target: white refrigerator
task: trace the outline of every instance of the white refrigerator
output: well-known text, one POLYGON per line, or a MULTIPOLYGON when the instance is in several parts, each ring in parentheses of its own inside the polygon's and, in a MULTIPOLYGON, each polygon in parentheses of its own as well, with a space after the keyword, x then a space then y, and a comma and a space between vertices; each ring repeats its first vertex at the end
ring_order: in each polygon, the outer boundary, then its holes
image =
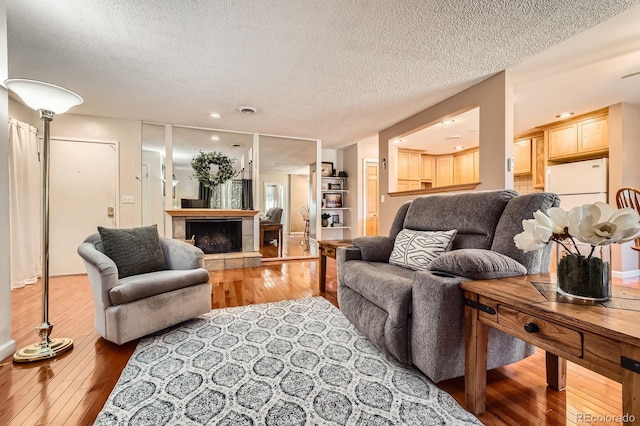
POLYGON ((599 201, 607 203, 608 178, 607 157, 593 160, 575 162, 550 166, 546 167, 545 191, 558 194, 560 198, 560 207, 567 211, 574 207, 599 201))

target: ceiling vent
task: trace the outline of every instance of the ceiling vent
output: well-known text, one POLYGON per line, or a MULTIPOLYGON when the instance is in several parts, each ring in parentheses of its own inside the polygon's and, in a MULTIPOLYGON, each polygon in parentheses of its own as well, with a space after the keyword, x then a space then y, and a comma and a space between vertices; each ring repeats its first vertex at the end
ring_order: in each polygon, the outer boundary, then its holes
POLYGON ((257 110, 255 107, 247 106, 241 106, 240 108, 239 106, 239 111, 245 114, 250 115, 254 114, 258 111, 257 110))

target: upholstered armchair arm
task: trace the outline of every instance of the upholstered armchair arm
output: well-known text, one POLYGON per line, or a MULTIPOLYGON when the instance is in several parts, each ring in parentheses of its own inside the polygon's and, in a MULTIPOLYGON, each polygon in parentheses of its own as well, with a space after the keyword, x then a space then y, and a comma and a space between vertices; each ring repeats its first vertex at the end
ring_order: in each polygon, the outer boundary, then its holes
POLYGON ((118 270, 116 264, 107 256, 95 248, 94 244, 85 242, 78 247, 77 251, 85 263, 89 279, 96 304, 101 303, 102 305, 101 310, 111 305, 109 291, 118 284, 118 270))
POLYGON ((380 262, 388 263, 392 251, 394 246, 394 240, 385 236, 366 236, 354 239, 353 244, 356 247, 361 250, 361 257, 363 261, 380 262))
POLYGON ((457 371, 464 366, 464 351, 457 350, 464 347, 464 313, 463 292, 459 285, 468 279, 437 272, 417 271, 414 275, 412 302, 412 324, 411 335, 412 347, 421 349, 412 351, 412 361, 435 382, 451 377, 451 371, 457 371))
POLYGON ((176 270, 184 270, 202 268, 204 267, 204 254, 202 250, 194 246, 178 240, 162 237, 160 240, 161 245, 165 258, 167 269, 176 270))

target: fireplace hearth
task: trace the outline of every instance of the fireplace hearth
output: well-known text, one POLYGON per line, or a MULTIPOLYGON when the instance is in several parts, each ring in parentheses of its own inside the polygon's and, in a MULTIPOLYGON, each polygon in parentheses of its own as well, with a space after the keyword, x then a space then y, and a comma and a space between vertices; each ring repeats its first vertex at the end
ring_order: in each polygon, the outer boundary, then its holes
POLYGON ((195 235, 195 246, 200 248, 206 254, 229 253, 242 251, 242 218, 216 218, 196 219, 186 218, 186 233, 185 238, 188 239, 195 235))

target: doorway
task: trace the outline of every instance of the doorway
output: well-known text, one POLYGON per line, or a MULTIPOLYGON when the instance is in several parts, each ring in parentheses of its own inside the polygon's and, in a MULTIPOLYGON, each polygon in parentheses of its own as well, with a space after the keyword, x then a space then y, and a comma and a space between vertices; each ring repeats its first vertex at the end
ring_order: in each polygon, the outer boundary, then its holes
POLYGON ((365 215, 364 234, 366 236, 374 236, 378 235, 378 206, 379 192, 378 169, 378 161, 376 160, 364 159, 364 185, 365 187, 363 192, 364 196, 365 215))
POLYGON ((76 252, 78 245, 89 235, 97 232, 97 226, 115 228, 118 222, 117 217, 118 159, 117 142, 104 142, 62 139, 51 139, 50 151, 50 275, 54 276, 86 273, 83 262, 76 252))

